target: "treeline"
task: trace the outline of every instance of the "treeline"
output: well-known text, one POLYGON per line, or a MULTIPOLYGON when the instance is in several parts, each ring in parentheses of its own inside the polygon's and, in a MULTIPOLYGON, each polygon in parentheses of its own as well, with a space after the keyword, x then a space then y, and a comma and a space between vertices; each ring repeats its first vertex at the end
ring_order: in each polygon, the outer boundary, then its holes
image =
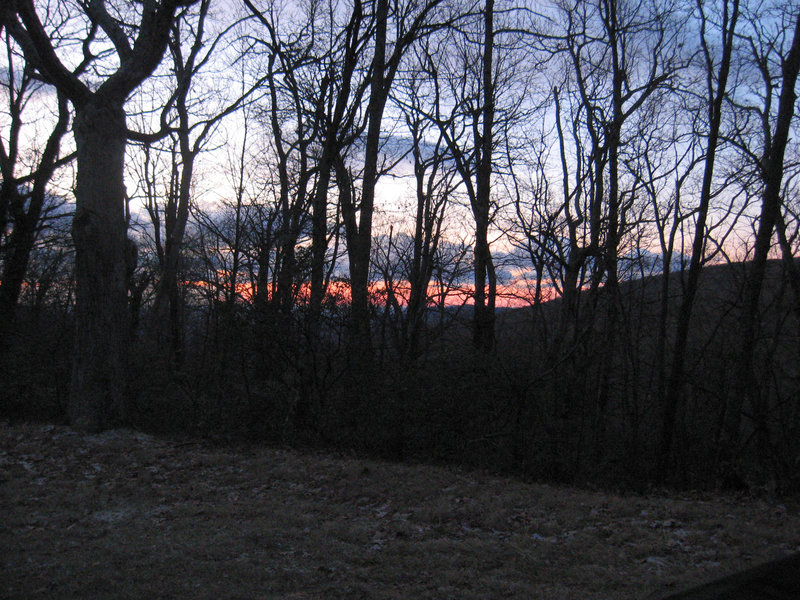
POLYGON ((15 0, 0 9, 4 56, 0 207, 0 358, 5 377, 3 412, 9 418, 64 418, 80 429, 99 430, 120 425, 352 448, 399 458, 454 460, 554 480, 617 483, 667 482, 698 487, 773 485, 794 490, 800 453, 800 289, 795 92, 800 60, 800 6, 793 2, 674 2, 603 0, 540 3, 446 0, 218 4, 210 0, 41 4, 15 0))

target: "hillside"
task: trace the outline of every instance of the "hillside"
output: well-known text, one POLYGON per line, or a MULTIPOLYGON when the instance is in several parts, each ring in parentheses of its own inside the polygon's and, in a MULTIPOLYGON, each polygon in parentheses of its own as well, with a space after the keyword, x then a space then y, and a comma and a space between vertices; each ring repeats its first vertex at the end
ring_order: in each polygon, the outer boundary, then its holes
POLYGON ((746 496, 627 496, 520 482, 475 472, 314 455, 258 447, 220 448, 194 441, 177 442, 122 430, 87 436, 59 426, 0 424, 0 545, 3 549, 0 595, 6 598, 480 598, 627 599, 655 598, 690 584, 795 551, 800 535, 799 505, 746 496))
POLYGON ((671 276, 667 302, 663 303, 663 278, 659 276, 622 282, 612 307, 606 290, 581 294, 578 318, 565 314, 558 300, 537 307, 507 311, 498 314, 498 355, 517 392, 519 410, 516 455, 522 468, 534 473, 550 473, 567 481, 620 482, 636 487, 637 482, 654 477, 654 465, 669 463, 669 481, 675 485, 703 489, 766 485, 770 479, 785 491, 800 489, 800 480, 795 461, 799 449, 800 413, 796 400, 800 382, 800 315, 788 276, 779 261, 768 262, 752 353, 753 395, 743 395, 742 294, 747 265, 740 263, 709 266, 701 274, 688 334, 682 376, 671 399, 666 398, 684 284, 679 273, 671 276), (664 457, 662 431, 674 431, 670 452, 664 457), (675 402, 672 417, 667 410, 670 401, 675 402))
MULTIPOLYGON (((717 320, 722 316, 731 318, 730 310, 741 306, 741 294, 746 275, 747 263, 734 262, 706 266, 701 272, 694 308, 695 321, 717 320)), ((650 318, 655 318, 660 309, 663 275, 652 275, 639 279, 620 281, 618 294, 625 304, 634 306, 650 318)), ((785 274, 780 260, 770 260, 767 264, 761 305, 766 309, 779 297, 782 309, 787 311, 791 294, 788 278, 785 274)), ((531 307, 498 310, 498 327, 501 339, 531 319, 531 307)), ((669 311, 678 311, 687 274, 673 272, 670 277, 669 298, 669 311)), ((542 303, 541 309, 547 319, 555 319, 561 309, 561 298, 542 303)), ((583 304, 590 301, 586 293, 583 304)), ((795 261, 800 269, 800 257, 795 261)), ((602 303, 604 298, 601 292, 600 297, 602 303)))

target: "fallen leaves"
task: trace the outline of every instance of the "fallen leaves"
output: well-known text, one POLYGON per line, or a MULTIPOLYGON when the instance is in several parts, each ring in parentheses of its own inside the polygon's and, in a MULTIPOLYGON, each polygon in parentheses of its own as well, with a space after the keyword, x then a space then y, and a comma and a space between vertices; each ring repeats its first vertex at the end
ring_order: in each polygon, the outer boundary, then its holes
POLYGON ((56 425, 0 425, 0 546, 4 548, 0 596, 11 598, 271 597, 344 598, 474 598, 497 597, 580 599, 643 598, 794 551, 800 538, 800 517, 795 502, 776 503, 743 496, 627 496, 542 485, 437 467, 400 465, 263 448, 232 449, 161 439, 126 430, 86 436, 56 425))

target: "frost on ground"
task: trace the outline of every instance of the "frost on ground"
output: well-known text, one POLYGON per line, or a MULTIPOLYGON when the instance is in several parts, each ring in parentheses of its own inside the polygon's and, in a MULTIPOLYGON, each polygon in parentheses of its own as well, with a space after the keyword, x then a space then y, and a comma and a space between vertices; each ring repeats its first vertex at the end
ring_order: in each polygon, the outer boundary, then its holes
POLYGON ((800 526, 798 503, 719 495, 629 496, 526 483, 473 472, 330 457, 264 448, 220 449, 208 445, 165 440, 125 430, 87 436, 57 425, 0 425, 0 598, 454 598, 629 599, 657 598, 677 589, 799 550, 800 526))

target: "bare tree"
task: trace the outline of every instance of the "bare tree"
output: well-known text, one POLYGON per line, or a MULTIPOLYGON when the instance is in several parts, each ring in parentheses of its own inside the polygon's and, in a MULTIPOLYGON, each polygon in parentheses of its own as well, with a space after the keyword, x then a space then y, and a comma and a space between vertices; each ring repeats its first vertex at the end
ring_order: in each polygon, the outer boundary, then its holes
POLYGON ((415 205, 410 255, 405 258, 404 276, 408 282, 408 291, 405 312, 398 308, 398 316, 401 320, 400 345, 402 354, 413 361, 420 351, 420 338, 425 326, 425 314, 430 298, 429 289, 442 236, 445 215, 450 199, 458 186, 457 174, 452 161, 447 158, 449 153, 443 133, 427 116, 430 112, 431 94, 435 94, 435 87, 430 84, 435 72, 429 47, 430 40, 426 40, 421 51, 417 53, 416 62, 405 74, 405 81, 398 86, 393 95, 394 100, 401 108, 405 125, 411 137, 411 159, 413 167, 414 193, 415 205))
POLYGON ((408 50, 418 39, 443 26, 435 17, 435 10, 442 0, 426 0, 422 2, 409 2, 390 11, 389 4, 386 0, 377 0, 374 16, 374 48, 370 67, 369 92, 363 126, 365 133, 360 197, 358 207, 348 193, 340 198, 345 229, 352 291, 352 334, 355 347, 363 349, 368 355, 370 346, 369 278, 370 256, 373 231, 372 225, 375 207, 375 189, 380 173, 381 166, 379 162, 382 129, 385 109, 395 77, 408 50), (389 32, 391 15, 394 28, 389 32))
POLYGON ((4 107, 9 127, 0 142, 0 172, 2 179, 0 186, 0 224, 2 268, 0 272, 0 348, 6 347, 5 335, 14 324, 16 310, 31 255, 45 216, 49 185, 56 169, 71 159, 73 155, 63 155, 62 140, 69 128, 71 115, 66 97, 58 92, 51 94, 51 87, 36 80, 34 67, 19 56, 19 49, 8 32, 4 30, 7 81, 1 82, 7 103, 4 107), (25 113, 25 108, 46 98, 55 101, 55 116, 43 147, 36 152, 24 147, 23 134, 26 120, 33 121, 34 117, 25 113), (24 171, 25 165, 20 154, 28 151, 33 155, 33 164, 24 171))
POLYGON ((484 9, 484 31, 482 68, 481 131, 476 136, 476 190, 472 205, 476 228, 475 263, 475 307, 473 340, 476 347, 486 351, 494 348, 494 315, 497 287, 497 280, 489 246, 488 233, 491 202, 491 183, 493 167, 492 152, 494 146, 495 96, 496 79, 493 53, 495 40, 494 19, 494 0, 487 0, 484 9), (488 296, 485 288, 488 281, 488 296))
MULTIPOLYGON (((269 106, 263 110, 263 121, 270 133, 272 150, 275 154, 276 190, 276 225, 274 278, 269 301, 266 294, 261 297, 260 305, 282 315, 282 322, 287 319, 294 305, 298 272, 297 245, 308 223, 311 201, 315 193, 316 177, 319 165, 315 164, 313 153, 319 142, 324 123, 324 98, 319 89, 323 64, 315 52, 315 41, 317 10, 323 10, 318 5, 309 6, 306 23, 296 29, 283 23, 289 20, 274 4, 263 11, 248 1, 246 5, 256 21, 267 32, 264 38, 254 33, 254 48, 263 47, 265 54, 269 106)), ((266 292, 268 288, 261 284, 259 290, 266 292)))
POLYGON ((428 116, 439 128, 468 197, 474 223, 475 240, 474 249, 474 292, 473 345, 484 352, 492 351, 495 343, 495 310, 497 287, 495 269, 490 246, 489 231, 497 208, 492 196, 492 177, 495 171, 493 152, 498 142, 496 133, 497 101, 498 90, 507 90, 499 81, 507 82, 507 75, 500 76, 500 67, 510 67, 495 56, 495 9, 493 0, 487 0, 476 15, 466 10, 468 27, 448 31, 440 47, 448 47, 447 55, 433 55, 428 59, 438 63, 431 73, 434 86, 434 104, 428 116))
POLYGON ((724 1, 719 23, 719 34, 721 38, 721 56, 715 57, 708 36, 709 19, 703 4, 698 4, 700 22, 701 42, 706 78, 706 106, 708 125, 702 186, 698 203, 688 277, 679 311, 678 322, 672 357, 672 363, 663 406, 663 417, 656 477, 662 480, 667 476, 672 450, 677 415, 681 405, 683 377, 689 329, 705 252, 707 219, 712 196, 716 155, 720 139, 720 130, 734 46, 734 42, 739 14, 739 0, 724 1))
POLYGON ((246 73, 242 69, 238 87, 223 89, 225 79, 209 86, 210 74, 206 73, 220 60, 218 51, 237 21, 216 26, 210 11, 211 0, 200 0, 198 4, 182 8, 176 17, 170 33, 168 46, 171 66, 170 76, 161 78, 158 83, 172 85, 171 93, 164 101, 160 116, 160 128, 157 132, 136 136, 143 149, 144 160, 165 153, 171 158, 167 173, 169 180, 162 203, 154 194, 152 178, 145 171, 139 183, 144 188, 147 210, 154 230, 154 239, 159 262, 151 320, 158 339, 166 338, 168 350, 168 365, 178 369, 182 362, 181 303, 178 274, 185 232, 189 216, 197 158, 206 148, 222 120, 239 110, 251 97, 264 80, 248 83, 246 73), (218 100, 210 101, 212 93, 218 100))
MULTIPOLYGON (((320 316, 326 288, 325 265, 328 249, 328 195, 335 162, 344 148, 360 135, 360 129, 356 132, 356 122, 369 79, 356 80, 355 75, 372 36, 374 25, 365 13, 361 0, 355 0, 347 21, 339 31, 335 30, 335 9, 332 5, 328 7, 328 15, 322 14, 328 29, 321 33, 326 40, 327 46, 320 49, 319 63, 322 76, 315 97, 315 107, 323 121, 321 129, 319 155, 317 159, 318 174, 312 202, 312 248, 309 328, 312 338, 318 337, 320 316)), ((308 17, 313 20, 318 16, 312 12, 308 17)))
MULTIPOLYGON (((753 258, 748 272, 742 312, 741 361, 739 372, 741 379, 741 392, 729 408, 727 428, 727 442, 733 447, 737 446, 742 407, 747 405, 751 409, 756 431, 758 457, 765 465, 769 456, 768 406, 763 392, 759 391, 759 381, 755 371, 754 359, 756 340, 756 326, 768 258, 775 229, 782 217, 781 199, 785 152, 789 139, 797 96, 796 85, 800 68, 800 12, 795 8, 796 16, 788 12, 782 15, 783 19, 795 19, 791 45, 780 58, 780 70, 781 90, 773 129, 765 132, 765 145, 759 167, 764 185, 753 258)), ((764 119, 771 119, 768 105, 763 112, 764 119)), ((769 89, 771 78, 765 73, 765 83, 769 89)), ((793 258, 789 256, 790 269, 795 269, 793 258)), ((767 103, 771 101, 771 90, 766 93, 767 103)), ((761 65, 766 69, 766 61, 762 57, 761 65)))
POLYGON ((126 420, 128 411, 127 368, 130 327, 127 303, 128 274, 131 261, 125 213, 124 160, 128 136, 125 101, 155 69, 163 57, 178 7, 192 4, 194 0, 167 0, 140 5, 116 4, 109 6, 101 0, 80 1, 70 6, 74 18, 63 24, 54 14, 38 11, 32 0, 16 0, 3 4, 0 15, 3 24, 22 48, 26 59, 44 80, 57 88, 73 105, 75 112, 73 131, 77 149, 76 214, 72 225, 76 252, 76 328, 69 410, 70 421, 80 429, 101 430, 126 420), (74 33, 83 53, 76 68, 58 56, 63 36, 74 33), (81 78, 91 63, 90 78, 81 78), (64 30, 74 26, 74 32, 64 30))

